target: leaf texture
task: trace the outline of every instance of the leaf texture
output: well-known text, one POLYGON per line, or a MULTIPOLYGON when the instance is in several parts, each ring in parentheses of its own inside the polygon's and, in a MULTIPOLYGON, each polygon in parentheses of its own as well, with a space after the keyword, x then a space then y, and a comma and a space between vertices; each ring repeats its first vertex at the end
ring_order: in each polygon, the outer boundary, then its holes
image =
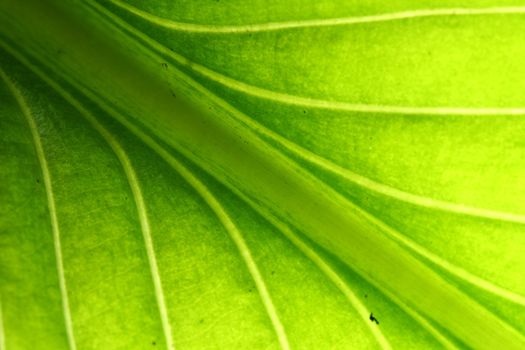
MULTIPOLYGON (((525 343, 524 223, 525 145, 521 140, 525 124, 523 49, 525 8, 513 1, 463 4, 458 1, 386 4, 382 1, 338 3, 334 1, 275 3, 127 2, 117 0, 67 2, 86 16, 86 28, 114 34, 98 54, 75 60, 75 47, 47 47, 9 15, 10 5, 0 7, 1 76, 0 93, 0 206, 0 349, 179 349, 194 348, 367 349, 518 348, 525 343), (309 193, 336 193, 337 208, 354 208, 369 224, 370 240, 377 245, 348 255, 336 243, 360 244, 359 236, 349 231, 336 236, 314 229, 314 220, 298 219, 285 208, 296 204, 283 193, 280 207, 270 206, 256 180, 238 179, 234 169, 221 169, 202 157, 208 151, 175 141, 177 130, 150 122, 152 116, 170 111, 168 101, 179 101, 180 97, 198 112, 220 120, 233 120, 228 126, 250 136, 245 149, 268 149, 282 170, 296 169, 309 193), (391 256, 429 278, 410 280, 399 265, 399 280, 384 279, 377 269, 388 269, 391 256), (111 60, 110 40, 122 42, 122 71, 105 72, 100 62, 111 60), (125 70, 144 65, 142 90, 125 70), (180 76, 205 90, 207 94, 188 93, 180 76), (457 307, 438 298, 457 295, 457 307), (152 97, 158 82, 166 96, 152 97), (453 313, 458 310, 467 312, 464 320, 453 313)), ((198 126, 212 149, 221 157, 221 142, 205 127, 198 126)), ((332 208, 319 208, 319 220, 330 215, 332 208)), ((173 110, 174 117, 187 110, 173 110)))

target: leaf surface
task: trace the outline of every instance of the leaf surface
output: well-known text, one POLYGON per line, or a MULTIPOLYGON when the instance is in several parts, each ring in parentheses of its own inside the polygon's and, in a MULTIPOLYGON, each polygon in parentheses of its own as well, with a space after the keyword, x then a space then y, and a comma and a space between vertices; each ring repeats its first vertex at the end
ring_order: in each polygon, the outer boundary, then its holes
POLYGON ((146 3, 111 1, 67 3, 41 11, 61 28, 72 26, 71 34, 52 35, 54 29, 29 25, 9 11, 33 18, 41 12, 23 9, 14 3, 0 6, 1 68, 1 166, 0 348, 4 349, 224 348, 384 348, 519 348, 524 344, 525 270, 524 142, 520 141, 525 125, 522 29, 525 9, 512 2, 479 2, 466 8, 458 1, 414 5, 409 2, 321 3, 216 4, 152 2, 146 3), (73 27, 75 16, 85 21, 85 27, 73 27), (94 35, 78 41, 92 26, 94 35))

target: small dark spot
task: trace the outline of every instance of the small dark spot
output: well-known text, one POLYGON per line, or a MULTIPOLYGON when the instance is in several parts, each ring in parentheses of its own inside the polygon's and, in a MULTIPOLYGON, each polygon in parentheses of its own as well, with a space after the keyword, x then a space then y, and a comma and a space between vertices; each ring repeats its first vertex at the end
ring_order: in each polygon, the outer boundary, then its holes
POLYGON ((366 293, 364 296, 366 299, 368 297, 366 293))
POLYGON ((371 313, 369 318, 371 321, 377 323, 375 324, 379 324, 379 322, 377 318, 372 314, 374 313, 371 313))
POLYGON ((252 292, 252 288, 250 288, 249 290, 250 294, 252 292))
POLYGON ((153 340, 152 345, 154 345, 155 347, 156 343, 155 340, 154 342, 153 340))
POLYGON ((63 54, 63 50, 62 49, 58 49, 57 52, 58 56, 59 55, 63 54))
POLYGON ((303 110, 303 113, 306 114, 306 110, 303 110))
POLYGON ((163 62, 162 61, 161 66, 165 69, 169 68, 168 67, 167 63, 163 62))
POLYGON ((40 180, 38 179, 35 180, 37 181, 35 182, 40 183, 40 180))
POLYGON ((202 324, 204 321, 204 319, 199 319, 201 320, 198 322, 202 324))
POLYGON ((170 89, 171 95, 175 98, 176 98, 176 94, 171 90, 170 89))
POLYGON ((168 49, 173 52, 174 50, 171 48, 168 49))
POLYGON ((271 275, 274 275, 275 273, 275 271, 271 271, 271 275))

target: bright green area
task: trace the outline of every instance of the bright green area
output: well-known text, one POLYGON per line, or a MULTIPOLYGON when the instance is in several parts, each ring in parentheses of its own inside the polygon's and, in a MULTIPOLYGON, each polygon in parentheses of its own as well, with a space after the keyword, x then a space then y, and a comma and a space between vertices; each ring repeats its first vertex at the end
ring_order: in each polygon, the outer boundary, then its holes
MULTIPOLYGON (((525 130, 523 102, 523 9, 492 10, 495 13, 424 16, 366 23, 224 33, 168 29, 113 4, 37 1, 29 5, 10 0, 0 6, 0 30, 2 81, 0 88, 0 206, 0 349, 289 348, 395 348, 522 348, 525 343, 525 266, 524 249, 525 143, 519 140, 525 130), (380 324, 368 318, 372 312, 380 324)), ((458 2, 409 4, 315 2, 311 4, 202 4, 193 0, 173 10, 168 3, 149 2, 142 10, 178 22, 227 25, 337 18, 426 9, 466 8, 458 2)), ((469 10, 517 4, 469 3, 469 10)))

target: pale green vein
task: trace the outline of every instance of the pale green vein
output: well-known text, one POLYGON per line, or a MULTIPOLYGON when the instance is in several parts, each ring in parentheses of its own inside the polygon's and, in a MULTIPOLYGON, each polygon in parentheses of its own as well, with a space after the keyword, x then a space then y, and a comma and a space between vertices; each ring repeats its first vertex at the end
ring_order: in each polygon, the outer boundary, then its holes
POLYGON ((93 116, 78 103, 73 104, 91 123, 94 127, 103 137, 110 146, 117 156, 123 168, 129 183, 135 201, 149 263, 150 271, 154 286, 155 294, 162 325, 166 345, 168 349, 173 350, 175 349, 171 326, 167 311, 166 301, 156 257, 153 241, 151 235, 151 230, 148 217, 147 212, 139 182, 130 160, 125 151, 108 130, 103 127, 93 116))
MULTIPOLYGON (((107 129, 102 126, 94 116, 69 94, 62 89, 60 89, 62 96, 82 114, 101 135, 111 148, 116 155, 123 168, 133 195, 136 206, 147 255, 157 303, 162 325, 166 345, 169 350, 175 349, 172 333, 173 334, 167 311, 166 300, 164 293, 153 242, 151 235, 151 230, 146 208, 139 182, 130 160, 125 151, 119 143, 107 129)), ((57 90, 60 88, 54 84, 52 86, 57 90)))
POLYGON ((353 183, 377 193, 414 205, 437 210, 475 217, 520 224, 525 224, 525 215, 510 213, 488 209, 475 207, 436 199, 407 192, 373 180, 353 172, 311 152, 259 125, 253 126, 258 132, 280 143, 299 157, 328 171, 338 175, 353 183))
POLYGON ((498 15, 513 14, 521 14, 525 13, 525 7, 521 6, 507 7, 467 8, 449 8, 421 9, 373 15, 322 19, 316 19, 292 21, 234 25, 221 25, 189 23, 179 22, 159 17, 148 12, 139 9, 121 0, 108 0, 113 4, 132 13, 137 16, 154 24, 162 27, 178 31, 205 33, 243 33, 273 31, 298 28, 306 28, 336 26, 402 20, 414 18, 429 17, 460 16, 498 15))
MULTIPOLYGON (((263 303, 276 333, 280 345, 283 350, 289 350, 290 348, 286 334, 261 274, 242 235, 239 231, 222 206, 204 184, 193 175, 188 169, 161 147, 151 138, 138 130, 134 125, 128 124, 127 126, 136 134, 140 136, 143 141, 155 151, 191 185, 209 206, 221 222, 236 245, 255 283, 263 303)), ((115 150, 115 152, 126 159, 128 158, 120 146, 112 136, 82 105, 78 100, 64 90, 61 86, 51 79, 38 68, 32 64, 24 57, 4 43, 4 46, 52 87, 67 101, 81 112, 105 138, 109 136, 108 143, 121 151, 115 150)), ((145 209, 141 193, 140 200, 142 203, 141 210, 137 204, 141 217, 147 218, 145 209)), ((133 172, 129 160, 127 160, 128 166, 124 166, 125 170, 133 172)), ((140 188, 137 183, 131 187, 140 193, 140 188)), ((104 106, 112 113, 118 113, 108 106, 104 106)), ((151 252, 154 253, 150 237, 151 252)), ((91 92, 83 91, 89 96, 91 92)), ((138 181, 133 174, 134 181, 138 181)), ((157 278, 160 286, 160 277, 157 278)))
MULTIPOLYGON (((366 113, 397 114, 420 115, 448 115, 468 116, 525 115, 525 108, 519 108, 501 107, 495 108, 473 107, 430 107, 360 104, 345 102, 324 100, 293 95, 274 91, 248 84, 229 77, 203 66, 167 49, 163 46, 150 39, 148 43, 165 54, 170 56, 176 61, 184 67, 202 75, 211 80, 227 87, 245 94, 264 99, 289 105, 312 108, 339 111, 366 113)), ((139 36, 138 30, 135 35, 139 36)), ((140 39, 144 39, 145 35, 140 34, 144 37, 140 39)))
POLYGON ((337 101, 331 101, 293 95, 274 91, 262 88, 245 83, 216 72, 208 68, 193 62, 186 58, 175 53, 171 52, 164 47, 162 51, 174 59, 185 67, 227 87, 240 92, 256 97, 289 105, 328 110, 365 113, 397 114, 418 115, 448 115, 468 116, 525 115, 525 108, 499 107, 495 108, 475 107, 444 107, 440 106, 434 107, 361 104, 337 101))
POLYGON ((0 77, 3 79, 18 103, 22 112, 25 117, 31 132, 36 153, 41 169, 47 197, 48 207, 53 235, 56 264, 62 303, 62 309, 68 342, 70 350, 76 350, 76 346, 70 309, 64 270, 60 237, 60 233, 51 178, 47 162, 38 129, 32 113, 20 91, 2 69, 0 69, 0 77))
POLYGON ((4 324, 4 319, 3 321, 4 316, 3 315, 2 298, 0 296, 0 350, 6 350, 6 346, 4 324))

